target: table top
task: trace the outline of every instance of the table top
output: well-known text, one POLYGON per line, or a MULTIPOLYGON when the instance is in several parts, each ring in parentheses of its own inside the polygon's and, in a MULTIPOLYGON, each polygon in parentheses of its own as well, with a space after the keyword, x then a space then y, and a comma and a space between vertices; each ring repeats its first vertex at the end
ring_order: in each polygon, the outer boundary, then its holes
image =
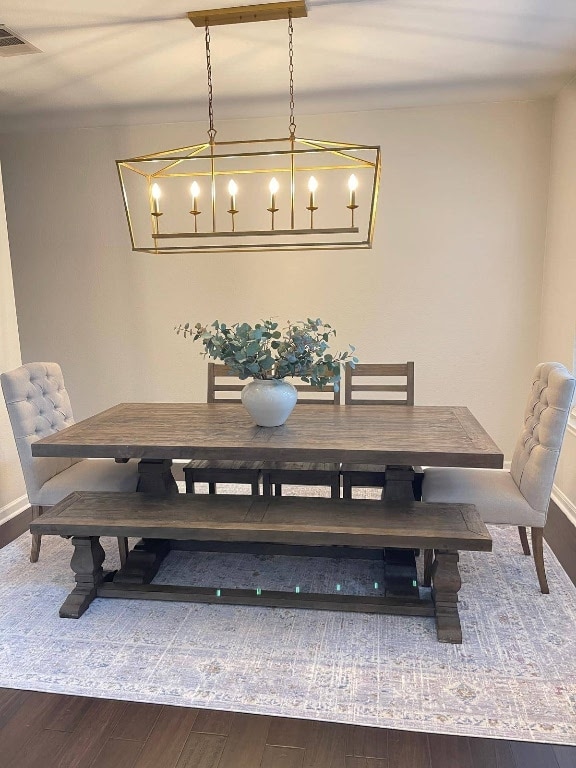
POLYGON ((162 459, 236 459, 250 461, 339 461, 363 463, 499 468, 503 467, 503 454, 466 407, 438 406, 346 406, 298 404, 284 426, 271 428, 256 427, 242 405, 230 404, 159 403, 123 403, 33 443, 32 454, 37 456, 135 458, 162 459))

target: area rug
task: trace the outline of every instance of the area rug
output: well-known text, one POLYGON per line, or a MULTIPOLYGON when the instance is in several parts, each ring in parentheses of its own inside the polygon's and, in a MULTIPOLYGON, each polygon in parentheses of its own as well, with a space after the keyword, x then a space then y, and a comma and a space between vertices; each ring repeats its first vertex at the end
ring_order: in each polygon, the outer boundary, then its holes
MULTIPOLYGON (((28 562, 30 539, 26 534, 0 551, 0 686, 53 692, 332 721, 459 735, 576 744, 576 590, 549 549, 545 551, 551 594, 546 597, 539 592, 532 559, 522 555, 516 529, 492 528, 494 553, 462 553, 461 560, 462 587, 460 607, 464 642, 461 646, 437 643, 433 618, 406 617, 234 606, 97 599, 80 620, 59 619, 58 609, 73 585, 69 562, 71 543, 57 537, 44 537, 39 563, 28 562)), ((338 588, 353 593, 374 590, 379 576, 377 562, 203 553, 171 552, 157 577, 158 582, 231 586, 333 591, 338 588)), ((115 540, 103 540, 110 568, 116 563, 115 540)))

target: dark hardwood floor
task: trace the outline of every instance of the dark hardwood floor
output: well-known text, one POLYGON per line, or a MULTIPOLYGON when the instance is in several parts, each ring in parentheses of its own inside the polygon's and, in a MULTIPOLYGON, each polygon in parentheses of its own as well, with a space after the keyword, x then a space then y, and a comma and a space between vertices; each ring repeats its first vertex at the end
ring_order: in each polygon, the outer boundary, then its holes
MULTIPOLYGON (((311 721, 99 699, 0 688, 0 768, 576 768, 576 747, 449 736, 311 721)), ((552 504, 545 535, 565 569, 576 584, 576 531, 557 507, 552 504)), ((30 522, 26 512, 0 527, 0 548, 24 532, 30 522)))
POLYGON ((0 689, 0 765, 4 768, 573 768, 576 764, 576 748, 538 744, 435 735, 314 721, 299 720, 235 713, 0 689))

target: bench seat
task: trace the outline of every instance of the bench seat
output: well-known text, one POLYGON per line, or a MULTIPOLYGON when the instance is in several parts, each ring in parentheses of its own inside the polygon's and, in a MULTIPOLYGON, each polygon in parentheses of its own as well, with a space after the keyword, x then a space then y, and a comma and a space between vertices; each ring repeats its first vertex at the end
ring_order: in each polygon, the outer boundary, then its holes
POLYGON ((72 537, 75 550, 71 563, 78 584, 59 611, 62 617, 79 617, 96 596, 128 597, 293 606, 436 616, 439 639, 448 642, 462 642, 457 609, 457 594, 460 584, 457 563, 459 550, 490 551, 492 544, 490 536, 473 505, 413 502, 384 505, 381 501, 292 497, 193 495, 155 497, 137 493, 75 492, 31 524, 31 532, 72 537), (435 551, 431 597, 426 600, 374 596, 369 598, 340 595, 305 595, 262 591, 256 597, 254 590, 214 589, 194 587, 168 587, 149 584, 170 547, 169 540, 184 541, 255 542, 326 547, 422 549, 435 551), (129 553, 127 563, 116 574, 107 576, 103 572, 104 553, 99 542, 99 536, 143 537, 142 541, 129 553))

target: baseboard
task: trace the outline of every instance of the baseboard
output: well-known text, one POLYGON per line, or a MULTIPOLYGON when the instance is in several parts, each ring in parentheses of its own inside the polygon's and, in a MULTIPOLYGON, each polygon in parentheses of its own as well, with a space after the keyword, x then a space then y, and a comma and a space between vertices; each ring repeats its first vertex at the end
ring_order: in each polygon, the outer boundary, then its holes
POLYGON ((0 509, 0 525, 6 522, 16 516, 29 507, 29 503, 27 495, 23 495, 1 508, 0 509))
POLYGON ((572 524, 576 527, 576 505, 555 485, 552 492, 552 499, 557 505, 572 524))

